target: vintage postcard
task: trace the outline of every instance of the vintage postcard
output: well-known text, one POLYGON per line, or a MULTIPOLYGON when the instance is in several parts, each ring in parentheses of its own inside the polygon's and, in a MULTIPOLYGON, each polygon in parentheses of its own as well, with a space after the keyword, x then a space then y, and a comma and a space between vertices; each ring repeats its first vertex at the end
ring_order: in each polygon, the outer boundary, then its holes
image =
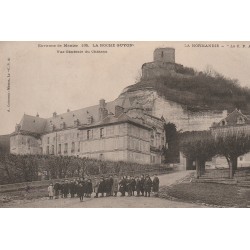
POLYGON ((250 42, 218 42, 214 41, 200 42, 169 42, 165 41, 145 42, 124 41, 124 42, 45 41, 41 42, 0 42, 0 207, 61 208, 101 208, 105 207, 118 208, 163 208, 250 207, 250 42))

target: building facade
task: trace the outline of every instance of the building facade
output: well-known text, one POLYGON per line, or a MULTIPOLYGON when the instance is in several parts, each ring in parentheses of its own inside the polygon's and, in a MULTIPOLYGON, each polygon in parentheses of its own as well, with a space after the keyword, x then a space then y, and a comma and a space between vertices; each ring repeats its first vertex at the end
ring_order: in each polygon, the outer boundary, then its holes
POLYGON ((163 161, 162 151, 165 145, 164 119, 152 116, 145 111, 136 101, 129 105, 124 102, 122 106, 117 100, 107 103, 101 99, 98 105, 74 111, 67 110, 67 113, 61 114, 53 113, 53 116, 47 119, 38 117, 40 115, 34 116, 24 115, 20 123, 16 125, 15 132, 11 134, 10 143, 10 152, 14 154, 35 154, 72 156, 93 158, 103 160, 122 161, 135 162, 145 164, 159 164, 163 161))
MULTIPOLYGON (((239 133, 250 134, 250 115, 243 114, 240 110, 236 109, 226 117, 218 122, 213 123, 211 127, 211 132, 214 137, 218 135, 228 134, 235 134, 239 133)), ((250 166, 250 153, 248 153, 239 157, 238 156, 238 161, 237 163, 239 167, 243 167, 250 166)), ((228 167, 228 164, 225 157, 214 157, 212 160, 212 165, 219 168, 220 167, 228 167)))

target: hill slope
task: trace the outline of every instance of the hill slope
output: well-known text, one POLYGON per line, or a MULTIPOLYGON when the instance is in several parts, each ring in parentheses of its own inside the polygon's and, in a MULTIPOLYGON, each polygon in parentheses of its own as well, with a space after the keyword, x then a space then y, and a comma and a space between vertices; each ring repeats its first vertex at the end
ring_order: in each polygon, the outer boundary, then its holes
POLYGON ((246 112, 250 112, 250 89, 241 87, 236 80, 229 79, 217 73, 212 75, 202 72, 193 74, 193 76, 188 76, 178 77, 171 75, 167 76, 163 76, 148 80, 142 80, 135 84, 128 87, 126 91, 131 92, 141 89, 150 88, 156 90, 158 94, 164 97, 168 100, 184 105, 189 109, 194 111, 207 110, 226 110, 230 111, 238 108, 246 112))

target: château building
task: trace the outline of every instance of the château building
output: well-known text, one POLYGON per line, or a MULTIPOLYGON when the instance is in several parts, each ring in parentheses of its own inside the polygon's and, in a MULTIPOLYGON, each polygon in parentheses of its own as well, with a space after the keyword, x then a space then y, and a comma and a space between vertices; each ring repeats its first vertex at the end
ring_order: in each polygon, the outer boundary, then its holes
POLYGON ((35 154, 72 156, 94 158, 104 160, 121 161, 134 162, 146 164, 158 164, 162 162, 162 150, 165 144, 164 122, 164 118, 159 118, 147 113, 139 103, 130 100, 122 101, 119 99, 107 103, 102 98, 97 105, 73 111, 68 110, 66 113, 60 114, 54 112, 52 117, 48 118, 42 118, 38 115, 32 116, 24 114, 20 123, 16 125, 15 132, 11 134, 10 143, 10 152, 14 154, 35 154))

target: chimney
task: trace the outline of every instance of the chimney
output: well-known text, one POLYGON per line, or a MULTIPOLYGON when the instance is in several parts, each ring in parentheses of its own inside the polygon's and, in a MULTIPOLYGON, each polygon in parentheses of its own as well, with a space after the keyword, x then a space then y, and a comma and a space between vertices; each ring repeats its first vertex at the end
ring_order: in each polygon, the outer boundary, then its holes
POLYGON ((115 115, 117 118, 120 114, 124 113, 124 108, 118 105, 116 106, 115 107, 115 115))
POLYGON ((36 117, 39 117, 39 114, 37 112, 36 117))
POLYGON ((67 109, 67 112, 70 112, 70 109, 67 109))
POLYGON ((105 108, 106 104, 104 99, 101 99, 99 102, 99 119, 100 121, 104 119, 104 118, 108 116, 108 110, 105 108))
POLYGON ((57 115, 57 113, 55 111, 53 114, 53 117, 56 117, 57 115))
POLYGON ((99 102, 99 107, 101 108, 105 108, 106 105, 105 100, 106 99, 100 99, 99 102))
POLYGON ((15 132, 19 132, 21 128, 21 125, 20 124, 16 124, 15 128, 15 132))

